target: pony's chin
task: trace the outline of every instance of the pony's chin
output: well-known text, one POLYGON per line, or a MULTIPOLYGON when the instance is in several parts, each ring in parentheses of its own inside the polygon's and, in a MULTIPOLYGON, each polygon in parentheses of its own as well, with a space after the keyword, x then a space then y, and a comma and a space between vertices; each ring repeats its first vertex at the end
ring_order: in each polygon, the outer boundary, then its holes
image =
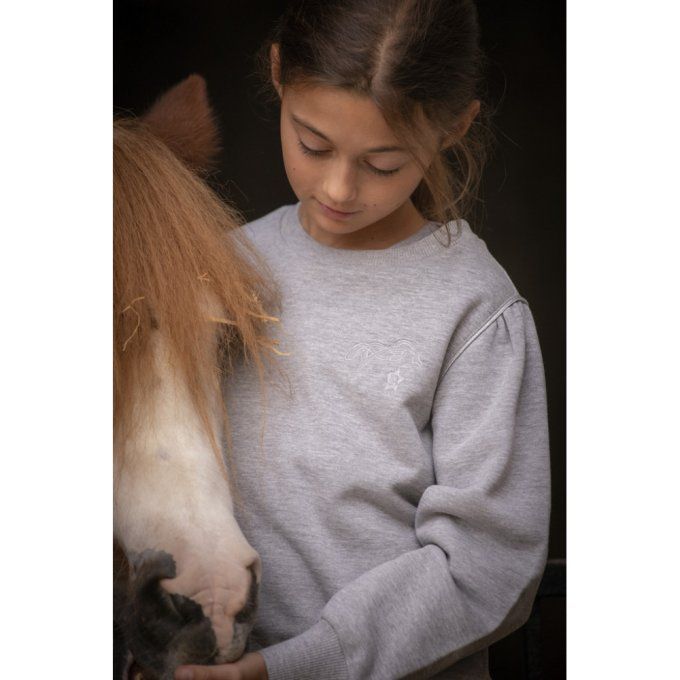
POLYGON ((251 626, 236 623, 233 627, 233 635, 229 641, 229 644, 223 647, 220 643, 220 637, 219 632, 213 624, 213 631, 215 632, 218 643, 218 651, 215 657, 215 663, 220 664, 233 663, 242 657, 246 649, 248 636, 250 632, 251 626))
POLYGON ((224 664, 233 663, 237 661, 244 655, 242 651, 239 653, 232 653, 218 654, 215 658, 215 663, 218 665, 224 664))

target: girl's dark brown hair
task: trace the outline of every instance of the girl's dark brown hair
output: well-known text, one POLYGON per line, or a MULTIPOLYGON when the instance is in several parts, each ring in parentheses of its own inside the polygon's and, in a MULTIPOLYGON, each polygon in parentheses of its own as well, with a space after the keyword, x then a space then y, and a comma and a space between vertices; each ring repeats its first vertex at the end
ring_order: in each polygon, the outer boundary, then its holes
POLYGON ((485 60, 480 48, 477 10, 472 0, 297 0, 289 5, 258 53, 258 73, 264 81, 265 91, 279 98, 271 83, 270 47, 273 43, 279 46, 280 82, 282 86, 319 85, 338 87, 371 97, 399 141, 410 150, 424 171, 424 177, 411 198, 422 214, 430 220, 442 222, 470 216, 478 201, 478 188, 491 137, 487 121, 489 113, 481 92, 485 60), (422 118, 437 134, 444 147, 427 169, 420 161, 417 129, 422 118), (461 115, 473 100, 480 100, 481 110, 464 137, 454 134, 461 115))

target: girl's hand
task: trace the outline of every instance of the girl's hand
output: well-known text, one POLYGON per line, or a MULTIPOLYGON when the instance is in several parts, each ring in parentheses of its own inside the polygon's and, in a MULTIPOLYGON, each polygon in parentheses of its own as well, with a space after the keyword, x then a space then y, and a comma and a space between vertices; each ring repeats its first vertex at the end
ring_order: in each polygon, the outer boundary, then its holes
POLYGON ((175 680, 269 680, 264 659, 258 652, 246 654, 236 662, 213 666, 187 665, 178 667, 175 672, 175 680))

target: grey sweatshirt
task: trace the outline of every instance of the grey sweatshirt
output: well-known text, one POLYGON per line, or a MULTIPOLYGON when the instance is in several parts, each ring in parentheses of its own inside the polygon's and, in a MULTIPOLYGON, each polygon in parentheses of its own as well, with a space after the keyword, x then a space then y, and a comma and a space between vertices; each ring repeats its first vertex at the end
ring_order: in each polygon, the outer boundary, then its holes
POLYGON ((264 257, 283 296, 281 323, 270 326, 285 356, 276 359, 284 375, 268 375, 266 401, 262 401, 256 374, 245 365, 237 365, 225 388, 235 456, 232 469, 242 502, 234 510, 244 534, 262 558, 263 573, 258 614, 249 649, 263 654, 270 680, 391 680, 399 678, 489 678, 487 647, 526 621, 546 561, 550 496, 549 449, 544 371, 532 312, 500 265, 464 220, 437 227, 432 223, 406 241, 384 250, 344 250, 321 245, 299 224, 298 204, 282 207, 242 228, 264 257))

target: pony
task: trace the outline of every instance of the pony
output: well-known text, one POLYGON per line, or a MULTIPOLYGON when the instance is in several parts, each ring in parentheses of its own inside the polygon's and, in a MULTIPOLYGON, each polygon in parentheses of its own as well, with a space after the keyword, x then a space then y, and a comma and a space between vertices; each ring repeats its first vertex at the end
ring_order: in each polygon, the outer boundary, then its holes
POLYGON ((203 78, 194 74, 164 94, 143 117, 115 118, 113 129, 113 325, 114 621, 128 651, 125 674, 150 680, 171 680, 176 667, 183 663, 211 664, 235 661, 243 654, 257 609, 257 595, 262 572, 260 559, 234 520, 234 500, 238 495, 221 452, 231 455, 228 421, 221 390, 222 378, 237 359, 251 364, 262 380, 269 359, 278 352, 266 326, 279 320, 265 311, 279 306, 278 292, 264 272, 264 262, 236 229, 244 222, 237 210, 217 195, 204 178, 218 150, 218 134, 203 78))

